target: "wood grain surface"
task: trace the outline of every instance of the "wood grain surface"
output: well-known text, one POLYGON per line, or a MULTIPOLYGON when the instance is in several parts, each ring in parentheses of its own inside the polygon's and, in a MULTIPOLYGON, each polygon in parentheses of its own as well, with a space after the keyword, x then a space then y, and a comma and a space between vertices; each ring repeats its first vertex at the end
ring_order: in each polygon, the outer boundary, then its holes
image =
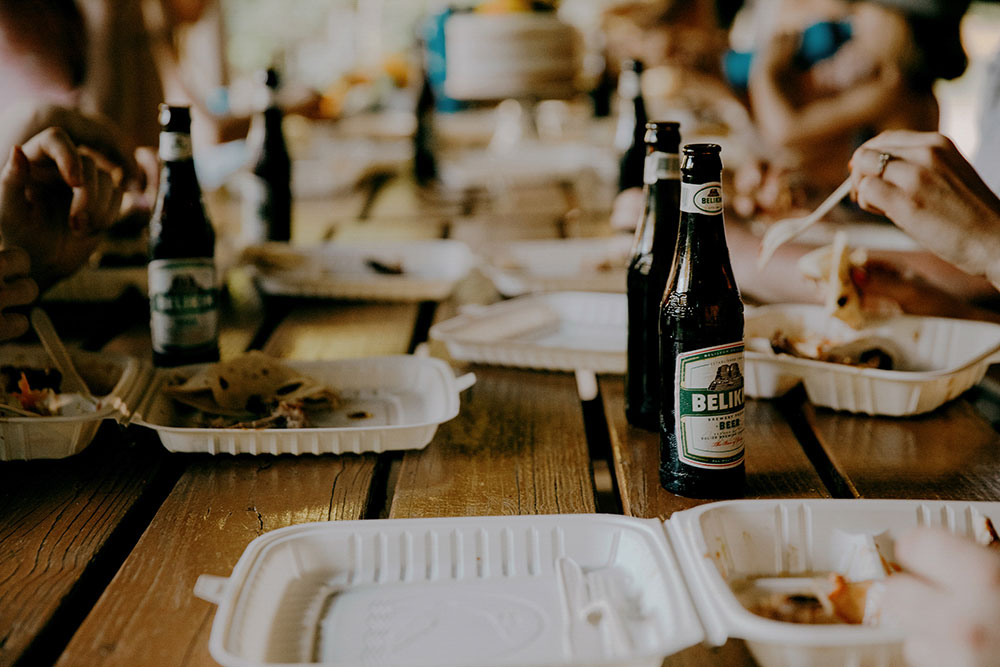
POLYGON ((828 458, 836 475, 843 479, 848 492, 856 497, 879 498, 916 498, 970 500, 998 500, 1000 492, 1000 435, 961 397, 928 414, 905 418, 871 417, 815 408, 807 403, 802 406, 803 414, 828 458))
POLYGON ((132 446, 124 442, 115 425, 108 422, 99 434, 97 442, 78 456, 64 460, 15 461, 0 463, 0 665, 45 663, 50 657, 51 643, 59 644, 96 598, 106 580, 121 561, 118 544, 139 533, 165 492, 161 487, 176 480, 162 450, 144 443, 132 446))
POLYGON ((424 450, 405 453, 391 503, 391 518, 593 512, 595 508, 593 483, 582 415, 572 375, 472 366, 478 383, 462 394, 462 408, 459 416, 441 426, 430 445, 424 450))

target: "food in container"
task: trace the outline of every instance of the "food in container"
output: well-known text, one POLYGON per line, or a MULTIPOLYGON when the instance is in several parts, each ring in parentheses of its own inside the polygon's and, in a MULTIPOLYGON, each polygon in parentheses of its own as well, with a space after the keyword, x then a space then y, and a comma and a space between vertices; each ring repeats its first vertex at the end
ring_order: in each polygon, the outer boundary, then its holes
POLYGON ((918 525, 938 526, 973 538, 987 517, 1000 515, 1000 504, 929 501, 763 500, 718 502, 676 513, 665 522, 604 515, 481 517, 312 523, 288 527, 263 535, 249 545, 229 577, 201 576, 195 594, 219 605, 210 636, 211 655, 223 665, 255 666, 305 663, 461 666, 660 665, 664 657, 700 642, 719 646, 730 638, 743 638, 762 667, 824 667, 844 664, 902 666, 901 636, 889 623, 808 625, 772 620, 752 613, 741 594, 748 578, 804 578, 823 571, 838 572, 848 582, 884 572, 883 555, 892 561, 891 544, 902 532, 918 525))
MULTIPOLYGON (((71 355, 76 366, 97 399, 96 403, 77 394, 71 395, 48 392, 36 398, 48 404, 44 411, 57 414, 38 415, 40 406, 36 401, 33 410, 24 410, 27 414, 12 414, 8 411, 0 410, 0 461, 45 458, 63 458, 80 452, 90 443, 103 419, 120 417, 121 399, 137 379, 140 369, 138 361, 127 356, 110 353, 101 354, 73 351, 71 355)), ((52 368, 52 363, 46 351, 39 346, 31 346, 8 344, 0 347, 0 354, 5 366, 14 371, 33 369, 26 377, 35 377, 37 372, 52 368)), ((0 403, 10 404, 12 392, 9 384, 0 388, 0 403)), ((20 396, 12 398, 16 406, 23 407, 20 396)), ((15 383, 21 379, 18 371, 15 383)), ((30 379, 27 387, 33 388, 30 379)))

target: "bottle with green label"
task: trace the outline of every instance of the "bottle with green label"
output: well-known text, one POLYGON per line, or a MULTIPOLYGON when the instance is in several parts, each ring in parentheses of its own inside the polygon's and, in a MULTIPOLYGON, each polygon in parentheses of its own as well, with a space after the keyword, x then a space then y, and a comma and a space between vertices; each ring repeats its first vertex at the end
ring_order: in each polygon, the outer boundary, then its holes
POLYGON ((158 196, 150 223, 150 260, 148 270, 151 333, 154 365, 173 366, 218 360, 218 293, 214 258, 215 234, 205 212, 193 162, 190 132, 190 111, 188 107, 160 105, 161 130, 159 148, 161 167, 158 196))
POLYGON ((724 232, 720 147, 714 144, 686 144, 681 161, 681 216, 675 258, 660 309, 660 361, 662 378, 660 482, 664 488, 680 495, 698 498, 726 498, 743 496, 745 483, 744 448, 744 327, 743 304, 733 274, 724 232))
POLYGON ((644 176, 645 207, 636 232, 627 274, 628 330, 625 406, 627 421, 633 425, 653 431, 659 428, 659 405, 660 383, 658 326, 660 306, 674 256, 679 217, 680 185, 679 147, 680 143, 679 123, 674 122, 651 122, 646 125, 645 141, 647 148, 644 176))

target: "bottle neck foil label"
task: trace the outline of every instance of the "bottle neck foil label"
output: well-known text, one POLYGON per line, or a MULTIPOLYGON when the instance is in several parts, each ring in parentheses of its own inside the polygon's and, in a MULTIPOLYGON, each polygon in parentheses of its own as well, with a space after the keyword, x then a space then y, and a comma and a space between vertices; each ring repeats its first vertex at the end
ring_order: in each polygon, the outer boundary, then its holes
POLYGON ((677 355, 674 400, 675 429, 679 460, 691 466, 704 469, 721 469, 737 467, 744 459, 744 343, 740 342, 683 352, 677 355))
POLYGON ((159 156, 162 161, 175 161, 191 159, 193 155, 191 138, 190 134, 173 132, 161 132, 159 136, 159 156))
POLYGON ((682 183, 680 208, 681 212, 697 213, 707 215, 717 215, 723 213, 723 204, 722 185, 719 181, 699 184, 682 183))
POLYGON ((647 155, 645 160, 644 175, 644 183, 652 185, 661 180, 680 180, 680 162, 679 155, 655 151, 647 155))
POLYGON ((157 353, 166 353, 199 348, 216 343, 218 328, 218 292, 216 284, 213 258, 155 259, 149 263, 149 297, 150 301, 152 346, 157 353))

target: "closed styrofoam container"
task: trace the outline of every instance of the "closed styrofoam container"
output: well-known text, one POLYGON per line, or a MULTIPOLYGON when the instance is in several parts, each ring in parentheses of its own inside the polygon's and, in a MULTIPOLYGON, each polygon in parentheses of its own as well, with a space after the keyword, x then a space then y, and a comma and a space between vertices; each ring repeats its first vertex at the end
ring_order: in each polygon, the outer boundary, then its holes
MULTIPOLYGON (((329 454, 373 452, 422 448, 429 443, 439 424, 454 418, 459 413, 459 392, 473 384, 476 378, 471 373, 456 379, 450 367, 442 360, 408 355, 325 361, 285 361, 286 365, 334 389, 342 399, 337 409, 321 416, 312 415, 313 426, 299 429, 231 429, 181 426, 183 419, 175 402, 160 391, 172 372, 157 372, 130 421, 156 430, 164 446, 170 451, 236 454, 329 454), (351 414, 367 416, 353 419, 351 414)), ((175 372, 189 376, 203 366, 180 367, 175 372)))
POLYGON ((619 236, 604 238, 549 239, 508 243, 495 251, 483 269, 501 294, 510 297, 533 292, 566 291, 625 292, 628 256, 632 241, 631 236, 619 236))
POLYGON ((820 406, 860 413, 894 416, 912 415, 929 411, 958 396, 981 380, 990 364, 1000 359, 1000 325, 956 319, 909 316, 898 316, 874 322, 857 330, 828 315, 822 307, 806 305, 773 305, 748 310, 746 318, 746 354, 745 391, 749 397, 768 398, 782 395, 801 381, 812 404, 820 406), (893 343, 901 356, 901 370, 881 370, 830 363, 769 352, 767 341, 778 331, 786 335, 819 334, 839 344, 865 338, 883 339, 893 343))
POLYGON ((624 373, 626 364, 627 306, 624 295, 590 292, 554 292, 520 297, 488 306, 468 308, 458 317, 432 326, 429 337, 445 343, 450 355, 457 359, 497 365, 554 370, 570 370, 583 369, 605 373, 624 373))
POLYGON ((665 522, 604 515, 568 515, 387 520, 314 523, 278 529, 251 542, 229 577, 202 575, 196 584, 195 594, 219 605, 210 635, 210 654, 225 667, 304 664, 463 667, 600 665, 604 666, 659 665, 663 658, 699 642, 720 646, 729 638, 744 639, 762 667, 902 666, 901 633, 891 626, 805 625, 774 621, 749 612, 734 594, 731 584, 748 576, 796 576, 837 569, 843 564, 843 544, 877 537, 884 545, 915 526, 939 526, 971 538, 982 517, 1000 518, 1000 503, 839 500, 764 500, 715 502, 675 514, 665 522))
MULTIPOLYGON (((81 375, 93 392, 99 396, 99 406, 93 413, 76 416, 54 416, 22 417, 0 416, 0 460, 54 459, 67 457, 78 453, 89 445, 103 420, 120 417, 121 399, 136 383, 141 369, 138 360, 124 355, 109 353, 94 353, 72 350, 70 354, 81 375)), ((5 345, 0 348, 0 364, 41 368, 52 367, 53 363, 45 350, 39 346, 5 345)))
POLYGON ((336 242, 314 247, 293 248, 303 257, 303 267, 292 270, 258 273, 257 280, 262 290, 272 295, 386 301, 443 300, 449 296, 458 282, 468 274, 474 263, 472 253, 464 243, 452 240, 414 240, 404 241, 336 242), (397 275, 377 273, 366 263, 370 259, 389 265, 399 265, 404 272, 397 275))

